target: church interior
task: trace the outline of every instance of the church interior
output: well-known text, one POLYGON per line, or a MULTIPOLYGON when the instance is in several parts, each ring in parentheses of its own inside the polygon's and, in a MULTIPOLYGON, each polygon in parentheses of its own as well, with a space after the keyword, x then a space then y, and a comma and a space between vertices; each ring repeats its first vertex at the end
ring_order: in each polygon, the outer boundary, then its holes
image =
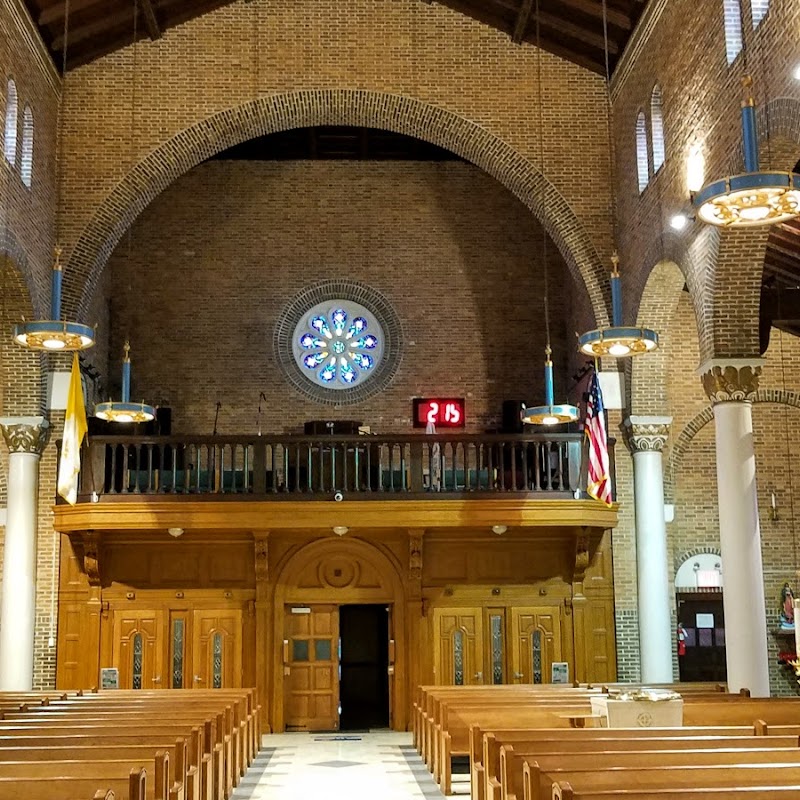
MULTIPOLYGON (((36 701, 97 713, 172 714, 218 714, 176 765, 188 765, 177 800, 241 797, 240 777, 261 763, 263 786, 303 794, 270 772, 288 734, 383 732, 368 747, 391 748, 417 777, 404 789, 364 771, 365 798, 471 793, 474 799, 538 796, 528 761, 503 750, 504 776, 489 784, 489 750, 464 749, 471 722, 502 727, 588 727, 599 718, 592 691, 649 686, 684 695, 683 726, 743 725, 732 709, 737 697, 745 719, 800 730, 794 596, 800 585, 800 392, 800 3, 782 0, 7 0, 0 7, 0 507, 0 712, 36 701), (525 724, 501 726, 486 704, 514 718, 525 691, 541 705, 525 724)), ((0 733, 0 796, 38 798, 36 780, 16 795, 4 756, 0 733)), ((764 798, 800 797, 799 761, 764 798)), ((330 738, 318 758, 351 761, 330 738)), ((134 798, 133 778, 115 796, 134 798)), ((95 788, 115 787, 98 771, 95 788)))

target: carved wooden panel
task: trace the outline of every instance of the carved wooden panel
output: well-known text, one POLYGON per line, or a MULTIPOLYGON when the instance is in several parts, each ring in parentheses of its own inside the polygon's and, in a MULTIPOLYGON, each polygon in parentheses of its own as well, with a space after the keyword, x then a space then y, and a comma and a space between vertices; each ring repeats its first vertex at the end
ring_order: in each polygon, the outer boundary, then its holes
POLYGON ((563 541, 503 539, 496 536, 487 541, 475 540, 463 541, 426 538, 423 582, 424 586, 441 585, 451 583, 524 583, 566 574, 568 559, 566 547, 563 541))
POLYGON ((216 586, 236 588, 253 587, 255 581, 253 544, 243 541, 217 543, 203 542, 129 543, 116 543, 109 541, 104 546, 103 578, 105 583, 114 582, 134 587, 167 588, 208 588, 216 586))
POLYGON ((587 634, 589 680, 595 682, 607 681, 612 682, 616 680, 615 622, 614 617, 613 599, 590 599, 587 605, 587 634))
POLYGON ((82 635, 86 630, 86 601, 76 602, 63 602, 59 603, 58 633, 57 686, 61 688, 82 688, 90 685, 85 675, 85 665, 86 655, 82 635))
POLYGON ((600 590, 613 590, 613 574, 611 540, 611 532, 605 532, 602 537, 590 536, 590 561, 585 574, 584 585, 585 591, 600 590))

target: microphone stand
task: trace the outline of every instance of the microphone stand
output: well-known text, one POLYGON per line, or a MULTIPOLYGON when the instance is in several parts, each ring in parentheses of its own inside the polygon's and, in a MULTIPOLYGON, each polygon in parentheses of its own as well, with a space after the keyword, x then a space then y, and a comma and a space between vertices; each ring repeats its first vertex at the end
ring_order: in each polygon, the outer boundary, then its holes
POLYGON ((261 420, 262 409, 261 400, 267 401, 266 395, 262 391, 259 395, 259 399, 257 417, 257 434, 259 437, 262 436, 261 420))
MULTIPOLYGON (((219 482, 216 470, 216 445, 212 445, 210 450, 209 459, 209 478, 211 491, 215 493, 219 490, 219 482)), ((219 400, 216 403, 214 423, 212 436, 216 437, 219 412, 222 404, 219 400)))

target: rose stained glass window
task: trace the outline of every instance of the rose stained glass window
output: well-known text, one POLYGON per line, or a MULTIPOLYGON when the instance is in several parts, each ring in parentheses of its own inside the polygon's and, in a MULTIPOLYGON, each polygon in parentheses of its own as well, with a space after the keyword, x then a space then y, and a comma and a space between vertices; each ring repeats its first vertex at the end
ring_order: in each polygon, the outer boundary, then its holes
POLYGON ((295 358, 305 377, 322 386, 333 389, 346 389, 368 380, 383 356, 384 335, 376 318, 364 307, 351 301, 333 301, 317 305, 302 317, 295 330, 293 349, 295 358))

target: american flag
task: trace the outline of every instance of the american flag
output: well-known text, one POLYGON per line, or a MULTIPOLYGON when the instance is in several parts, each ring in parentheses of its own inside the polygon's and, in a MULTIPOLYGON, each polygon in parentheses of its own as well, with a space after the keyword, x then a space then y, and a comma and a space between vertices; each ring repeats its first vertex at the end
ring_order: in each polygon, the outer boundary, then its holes
POLYGON ((584 429, 588 438, 588 460, 587 494, 607 505, 612 505, 612 498, 607 438, 603 400, 597 373, 593 370, 588 396, 584 429))

